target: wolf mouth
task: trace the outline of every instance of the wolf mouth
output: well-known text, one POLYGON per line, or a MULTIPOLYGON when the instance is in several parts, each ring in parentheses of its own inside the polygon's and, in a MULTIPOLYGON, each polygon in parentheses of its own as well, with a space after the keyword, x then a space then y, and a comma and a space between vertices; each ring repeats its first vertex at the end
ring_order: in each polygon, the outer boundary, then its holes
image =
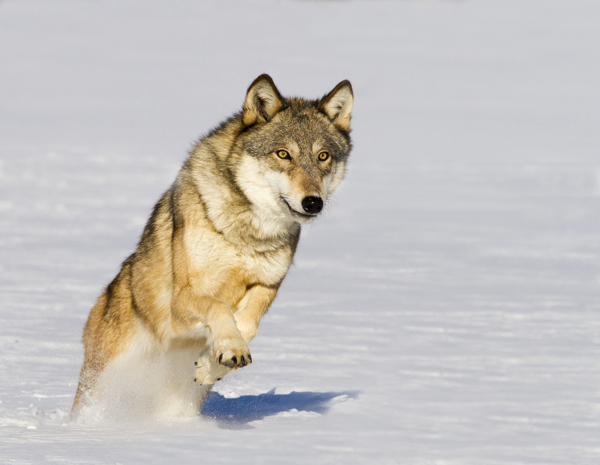
POLYGON ((313 219, 318 215, 316 214, 308 214, 299 212, 292 208, 291 206, 283 196, 280 197, 280 198, 284 204, 285 204, 292 214, 293 215, 295 214, 303 218, 309 219, 313 219))

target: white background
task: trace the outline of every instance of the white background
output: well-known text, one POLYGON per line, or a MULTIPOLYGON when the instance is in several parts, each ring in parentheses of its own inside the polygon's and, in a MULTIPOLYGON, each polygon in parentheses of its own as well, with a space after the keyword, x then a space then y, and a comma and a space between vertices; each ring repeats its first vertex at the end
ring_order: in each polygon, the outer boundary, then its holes
POLYGON ((600 463, 600 230, 600 3, 594 0, 412 1, 84 1, 0 0, 0 463, 147 464, 165 463, 591 464, 600 463), (218 384, 197 420, 147 424, 77 426, 67 421, 82 359, 81 330, 95 299, 133 249, 154 202, 169 187, 194 140, 241 107, 247 86, 262 72, 270 73, 283 94, 317 98, 349 78, 355 91, 354 145, 349 174, 321 220, 304 230, 294 265, 251 346, 254 363, 218 384))

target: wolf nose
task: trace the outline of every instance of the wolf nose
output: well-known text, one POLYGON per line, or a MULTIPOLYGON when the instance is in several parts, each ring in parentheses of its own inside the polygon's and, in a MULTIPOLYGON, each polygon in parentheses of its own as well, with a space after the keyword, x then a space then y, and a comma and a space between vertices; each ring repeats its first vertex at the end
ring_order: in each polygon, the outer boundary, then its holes
POLYGON ((311 214, 317 214, 322 210, 323 206, 323 201, 320 197, 314 196, 307 196, 302 201, 302 206, 305 212, 311 214))

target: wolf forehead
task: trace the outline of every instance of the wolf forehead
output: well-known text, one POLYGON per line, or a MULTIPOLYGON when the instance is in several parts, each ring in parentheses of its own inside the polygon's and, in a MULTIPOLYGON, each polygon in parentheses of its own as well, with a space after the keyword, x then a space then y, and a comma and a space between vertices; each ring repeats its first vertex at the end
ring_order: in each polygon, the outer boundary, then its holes
POLYGON ((320 150, 328 150, 334 159, 341 160, 347 158, 351 148, 351 143, 348 131, 343 131, 336 127, 331 121, 319 108, 319 100, 307 100, 295 97, 282 99, 283 106, 268 123, 250 127, 241 138, 243 150, 256 157, 265 156, 292 143, 298 146, 301 154, 311 154, 316 146, 320 150))

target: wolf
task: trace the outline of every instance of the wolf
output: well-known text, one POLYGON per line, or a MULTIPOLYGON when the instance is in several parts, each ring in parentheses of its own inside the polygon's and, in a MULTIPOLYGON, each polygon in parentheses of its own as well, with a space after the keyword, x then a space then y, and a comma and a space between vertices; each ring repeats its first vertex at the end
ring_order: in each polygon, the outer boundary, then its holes
POLYGON ((174 183, 162 196, 154 208, 134 253, 124 261, 119 273, 101 294, 91 311, 83 332, 84 358, 71 416, 76 420, 85 410, 91 415, 126 415, 147 414, 156 417, 197 415, 212 386, 229 372, 252 364, 252 357, 247 344, 256 336, 261 319, 273 301, 290 266, 300 237, 301 225, 313 222, 343 179, 351 148, 350 127, 353 93, 350 81, 343 81, 321 99, 283 98, 270 76, 262 74, 249 86, 242 109, 199 140, 184 163, 174 183))

